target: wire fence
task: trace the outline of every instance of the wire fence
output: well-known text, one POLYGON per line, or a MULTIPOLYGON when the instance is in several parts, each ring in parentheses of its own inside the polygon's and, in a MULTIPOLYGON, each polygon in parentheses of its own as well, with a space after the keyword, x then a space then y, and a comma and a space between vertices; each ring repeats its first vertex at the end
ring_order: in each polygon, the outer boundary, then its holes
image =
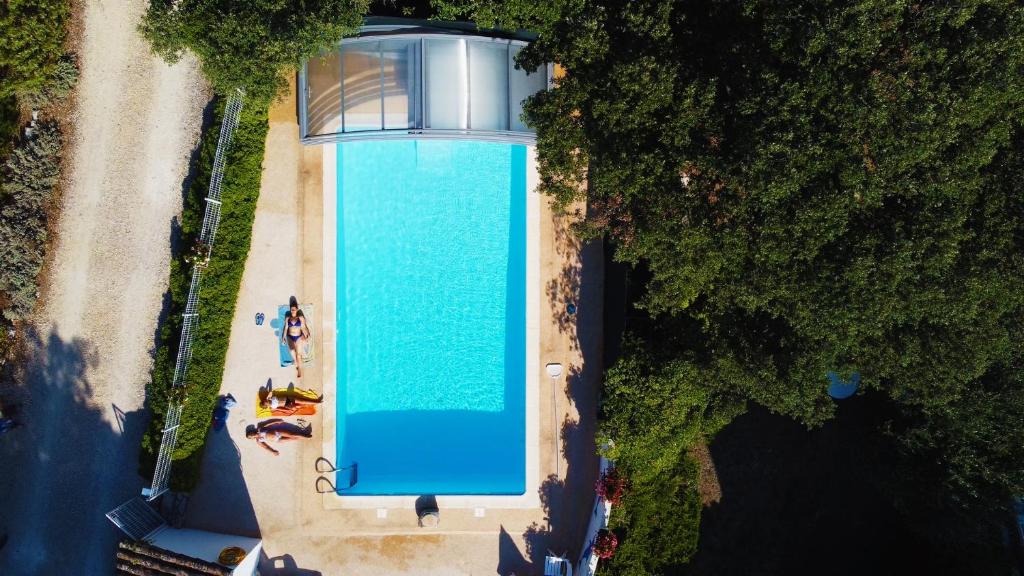
POLYGON ((181 335, 172 383, 172 388, 155 469, 151 486, 143 491, 143 496, 152 501, 168 490, 172 457, 176 444, 185 394, 187 372, 192 354, 192 345, 199 318, 197 309, 202 273, 211 255, 221 213, 221 192, 226 161, 226 155, 239 120, 243 99, 240 91, 229 97, 226 103, 213 164, 202 225, 198 241, 201 257, 194 263, 191 282, 184 312, 181 335))

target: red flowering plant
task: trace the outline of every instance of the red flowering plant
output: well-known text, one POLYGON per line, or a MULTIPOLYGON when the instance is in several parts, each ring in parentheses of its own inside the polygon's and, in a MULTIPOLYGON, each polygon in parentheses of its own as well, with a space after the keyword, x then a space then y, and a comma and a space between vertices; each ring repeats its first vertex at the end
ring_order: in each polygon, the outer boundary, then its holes
POLYGON ((618 505, 628 488, 628 480, 624 475, 620 473, 616 467, 610 467, 603 472, 596 484, 595 488, 597 495, 604 499, 613 505, 618 505))
POLYGON ((618 538, 614 533, 602 528, 598 533, 595 539, 592 550, 597 557, 603 560, 610 559, 614 554, 618 545, 618 538))

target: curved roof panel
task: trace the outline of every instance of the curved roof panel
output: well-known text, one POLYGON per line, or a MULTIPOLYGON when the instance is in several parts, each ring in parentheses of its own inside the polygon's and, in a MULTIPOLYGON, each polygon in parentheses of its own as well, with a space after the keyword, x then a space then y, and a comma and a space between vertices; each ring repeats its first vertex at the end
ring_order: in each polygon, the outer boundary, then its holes
POLYGON ((436 33, 417 27, 386 29, 367 26, 360 37, 344 39, 337 49, 305 63, 299 75, 301 139, 306 143, 364 139, 441 137, 531 143, 536 140, 534 133, 522 120, 522 104, 530 96, 549 87, 550 65, 531 72, 516 68, 514 59, 525 44, 523 40, 446 32, 436 33))

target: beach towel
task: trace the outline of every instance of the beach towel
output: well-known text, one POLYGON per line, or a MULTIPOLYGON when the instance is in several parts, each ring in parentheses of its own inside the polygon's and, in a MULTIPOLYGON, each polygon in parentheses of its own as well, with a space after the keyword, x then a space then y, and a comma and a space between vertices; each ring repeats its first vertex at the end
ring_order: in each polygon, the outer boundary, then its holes
MULTIPOLYGON (((314 304, 303 304, 299 307, 302 312, 306 326, 309 331, 309 336, 305 342, 301 345, 300 354, 304 364, 308 364, 312 362, 314 358, 314 342, 315 334, 311 320, 313 316, 314 308, 314 304)), ((281 341, 281 336, 282 332, 285 328, 285 318, 289 310, 289 305, 280 305, 278 308, 278 314, 277 321, 279 328, 275 332, 277 339, 279 351, 280 363, 281 367, 293 365, 292 357, 287 343, 281 341)))
POLYGON ((264 388, 257 392, 255 403, 256 415, 258 419, 273 417, 284 417, 304 415, 314 415, 316 411, 316 405, 304 404, 287 407, 283 404, 289 398, 296 398, 310 400, 316 400, 320 397, 315 391, 308 389, 286 388, 272 390, 272 395, 280 400, 278 408, 272 408, 268 405, 265 409, 260 404, 261 397, 265 394, 264 388))

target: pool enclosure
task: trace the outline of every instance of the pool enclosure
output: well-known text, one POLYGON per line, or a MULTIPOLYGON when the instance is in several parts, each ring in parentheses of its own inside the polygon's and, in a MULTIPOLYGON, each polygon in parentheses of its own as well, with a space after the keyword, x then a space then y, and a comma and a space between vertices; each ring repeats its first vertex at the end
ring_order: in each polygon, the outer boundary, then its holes
POLYGON ((515 57, 528 41, 523 35, 488 36, 466 25, 389 20, 368 20, 357 37, 343 39, 337 49, 306 62, 299 74, 299 105, 300 135, 303 143, 392 138, 461 138, 531 144, 536 135, 521 119, 523 100, 548 87, 552 68, 544 65, 532 72, 515 68, 515 57))

